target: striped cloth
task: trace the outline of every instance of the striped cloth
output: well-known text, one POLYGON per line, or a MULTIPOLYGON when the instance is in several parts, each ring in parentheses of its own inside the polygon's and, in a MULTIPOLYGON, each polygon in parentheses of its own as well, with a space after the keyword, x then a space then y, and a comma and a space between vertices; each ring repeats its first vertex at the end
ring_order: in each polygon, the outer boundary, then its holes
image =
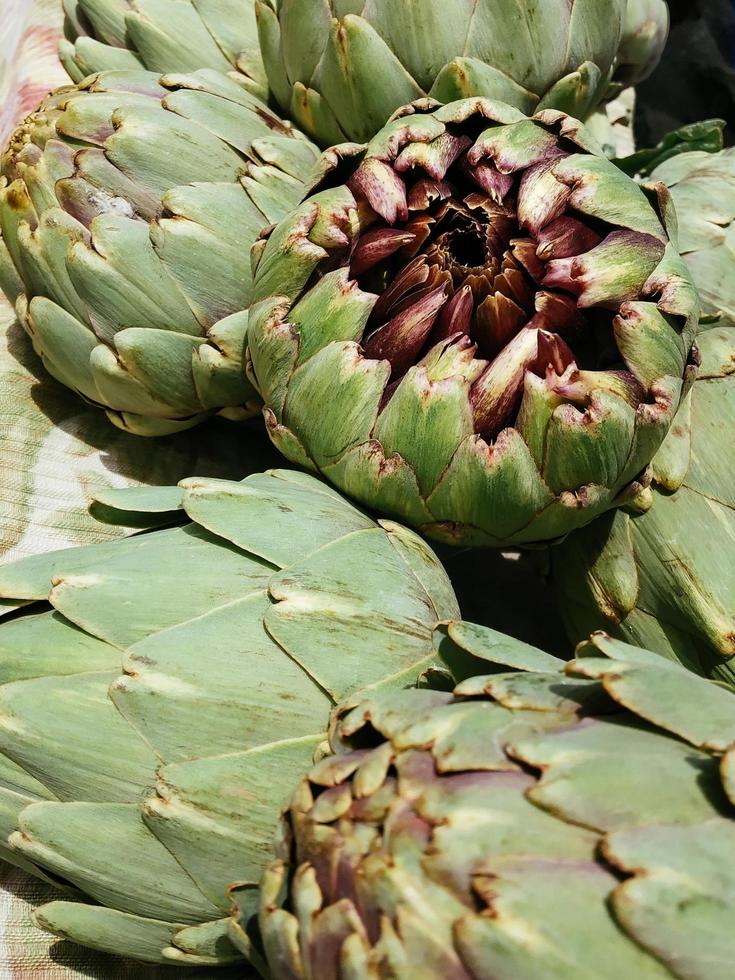
MULTIPOLYGON (((210 475, 237 478, 244 476, 243 432, 223 423, 212 423, 206 435, 200 430, 157 441, 136 438, 115 429, 100 411, 88 407, 45 374, 10 306, 0 295, 0 561, 118 535, 120 530, 94 523, 87 510, 94 487, 177 482, 187 475, 210 475)), ((34 927, 29 919, 33 907, 61 896, 54 889, 0 861, 0 980, 171 980, 233 977, 230 972, 143 967, 59 941, 34 927)), ((61 0, 0 0, 0 141, 3 145, 16 122, 28 114, 50 89, 69 82, 55 54, 61 26, 61 0)), ((276 460, 266 441, 255 438, 250 457, 251 469, 262 469, 276 460)))
POLYGON ((4 143, 14 123, 28 114, 50 89, 69 82, 56 56, 57 43, 61 27, 61 0, 2 0, 0 15, 0 142, 4 143))

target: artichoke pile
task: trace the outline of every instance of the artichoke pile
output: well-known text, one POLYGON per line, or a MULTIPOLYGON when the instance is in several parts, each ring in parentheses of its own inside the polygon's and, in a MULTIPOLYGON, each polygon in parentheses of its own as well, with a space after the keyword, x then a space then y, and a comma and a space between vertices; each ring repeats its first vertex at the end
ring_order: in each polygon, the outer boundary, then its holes
POLYGON ((627 157, 639 84, 665 59, 670 9, 659 0, 59 0, 59 56, 71 79, 17 127, 0 157, 0 284, 19 322, 2 337, 4 359, 17 354, 39 383, 1 438, 2 459, 19 459, 24 559, 0 563, 0 857, 62 892, 34 910, 34 924, 66 940, 132 961, 133 976, 173 965, 177 977, 260 976, 267 980, 538 980, 575 978, 721 980, 732 975, 735 817, 735 155, 722 147, 722 120, 698 121, 627 157), (101 488, 73 480, 28 427, 35 414, 39 430, 68 427, 110 477, 101 488), (36 498, 56 478, 76 519, 85 500, 92 543, 77 548, 60 512, 53 551, 36 498), (58 383, 84 400, 111 438, 80 417, 42 418, 58 383), (117 440, 141 446, 141 480, 116 479, 117 440), (251 472, 272 447, 299 469, 251 472), (500 633, 494 611, 508 594, 517 608, 500 633), (183 457, 228 480, 198 472, 178 483, 183 457), (222 434, 231 450, 214 468, 222 434))

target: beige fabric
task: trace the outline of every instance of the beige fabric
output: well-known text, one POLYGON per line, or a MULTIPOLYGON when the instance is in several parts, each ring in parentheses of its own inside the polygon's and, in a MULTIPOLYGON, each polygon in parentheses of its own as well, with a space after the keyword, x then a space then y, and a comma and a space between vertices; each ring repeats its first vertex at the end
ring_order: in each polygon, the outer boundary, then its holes
POLYGON ((41 882, 6 864, 0 862, 0 980, 70 980, 78 978, 89 980, 173 980, 191 977, 190 971, 148 968, 97 953, 67 942, 59 941, 34 927, 29 920, 33 907, 62 896, 41 882))

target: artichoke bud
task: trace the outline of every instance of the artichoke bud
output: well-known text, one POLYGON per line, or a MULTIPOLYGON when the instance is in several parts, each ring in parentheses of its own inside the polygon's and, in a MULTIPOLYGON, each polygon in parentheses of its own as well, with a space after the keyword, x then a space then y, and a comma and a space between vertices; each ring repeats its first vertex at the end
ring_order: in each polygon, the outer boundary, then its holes
MULTIPOLYGON (((563 0, 547 0, 524 11, 511 0, 479 0, 471 4, 431 0, 416 4, 390 4, 351 0, 347 3, 293 3, 282 0, 255 0, 262 55, 272 92, 284 111, 324 147, 346 139, 368 141, 407 103, 418 102, 424 106, 483 96, 529 115, 540 109, 560 110, 584 119, 623 83, 629 84, 653 68, 662 50, 662 39, 646 30, 646 11, 630 10, 627 0, 588 0, 582 8, 563 0)), ((648 7, 657 5, 665 11, 663 0, 648 0, 648 7)))
MULTIPOLYGON (((732 878, 735 700, 732 693, 647 650, 595 632, 569 663, 470 623, 449 623, 448 634, 476 662, 475 671, 450 691, 392 690, 338 708, 330 737, 334 755, 319 762, 300 782, 283 817, 278 860, 269 867, 260 899, 259 927, 271 969, 290 978, 422 975, 425 980, 589 976, 671 980, 682 975, 682 961, 691 977, 711 976, 712 944, 729 909, 732 878)), ((732 940, 718 941, 719 954, 729 963, 732 940)))
MULTIPOLYGON (((52 376, 104 409, 116 425, 143 435, 163 435, 185 429, 220 411, 232 419, 257 413, 258 398, 243 369, 247 318, 239 315, 249 308, 253 283, 249 253, 263 225, 282 219, 300 198, 318 152, 312 144, 234 81, 212 71, 164 75, 129 69, 94 74, 79 85, 53 92, 17 131, 2 159, 0 194, 0 234, 13 268, 0 272, 4 288, 15 301, 24 294, 22 321, 52 376), (238 339, 219 349, 212 329, 232 315, 225 332, 242 331, 238 339), (202 351, 211 342, 211 356, 202 351)), ((176 3, 184 18, 194 7, 176 3)), ((315 238, 320 239, 320 224, 313 221, 315 238)), ((343 245, 347 231, 331 243, 343 245)))
MULTIPOLYGON (((389 521, 380 525, 320 481, 301 472, 279 470, 252 475, 240 482, 195 477, 177 486, 108 490, 95 498, 107 520, 148 532, 6 563, 0 573, 0 594, 8 607, 26 606, 22 615, 0 619, 5 672, 0 685, 0 822, 7 859, 70 888, 70 901, 55 901, 41 908, 35 921, 51 931, 99 950, 215 976, 215 968, 239 961, 238 977, 252 973, 228 938, 231 883, 238 882, 236 900, 242 914, 250 917, 281 809, 299 776, 322 757, 331 709, 365 689, 401 688, 436 680, 446 689, 454 666, 434 644, 434 625, 458 617, 456 597, 440 561, 421 538, 389 521)), ((256 966, 247 928, 235 940, 256 966)), ((375 765, 363 773, 366 790, 380 777, 375 765)), ((323 811, 337 814, 341 801, 324 796, 323 811)), ((318 801, 306 789, 301 804, 306 811, 318 801)))
POLYGON ((617 89, 637 84, 651 74, 659 62, 667 40, 669 27, 669 11, 665 0, 628 0, 622 38, 616 61, 614 81, 617 89))
MULTIPOLYGON (((690 325, 697 313, 696 291, 669 251, 663 218, 636 184, 606 160, 582 126, 556 110, 528 119, 510 105, 471 99, 441 107, 415 104, 397 115, 361 154, 343 158, 311 197, 269 235, 255 271, 256 298, 285 293, 302 312, 298 319, 302 346, 296 358, 287 336, 253 330, 250 339, 256 382, 277 395, 286 415, 274 404, 280 439, 325 467, 323 473, 367 505, 376 506, 374 477, 358 476, 377 440, 386 459, 401 458, 407 482, 420 488, 397 514, 430 515, 420 526, 472 524, 471 537, 489 543, 532 543, 537 536, 563 534, 549 510, 534 530, 537 507, 554 495, 596 486, 578 499, 613 502, 650 462, 678 400, 691 344, 690 325), (525 453, 511 453, 522 498, 513 531, 500 533, 493 517, 500 467, 484 468, 477 438, 490 445, 512 427, 527 439, 525 453), (321 390, 324 405, 337 404, 336 379, 350 377, 350 364, 360 372, 361 410, 352 402, 348 432, 336 415, 317 432, 306 414, 314 390, 321 390), (339 271, 342 275, 339 298, 322 285, 339 271), (441 386, 420 381, 416 367, 442 379, 441 386), (362 361, 341 346, 359 343, 362 361), (448 487, 466 485, 467 503, 448 487), (414 419, 412 429, 397 422, 401 413, 414 419)), ((586 520, 585 506, 576 507, 576 519, 563 504, 559 520, 586 520)))

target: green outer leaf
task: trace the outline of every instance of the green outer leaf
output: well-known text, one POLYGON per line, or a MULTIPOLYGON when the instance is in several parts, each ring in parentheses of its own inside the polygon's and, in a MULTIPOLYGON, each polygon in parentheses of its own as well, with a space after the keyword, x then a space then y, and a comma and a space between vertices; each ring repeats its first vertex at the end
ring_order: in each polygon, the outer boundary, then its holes
POLYGON ((369 438, 377 419, 380 401, 390 373, 388 362, 364 359, 355 343, 346 342, 332 344, 321 350, 293 373, 289 386, 284 411, 284 421, 307 446, 317 465, 323 466, 338 461, 347 450, 369 438), (330 413, 327 418, 320 415, 319 407, 325 403, 330 405, 330 413), (292 403, 298 414, 291 415, 290 408, 292 403))
POLYGON ((449 634, 452 640, 475 657, 497 664, 502 664, 517 670, 529 671, 538 670, 548 671, 561 668, 562 662, 546 653, 519 641, 511 640, 506 636, 484 627, 479 627, 470 623, 458 622, 450 625, 449 634))
POLYGON ((366 688, 404 688, 447 672, 441 653, 434 648, 432 628, 441 616, 457 616, 456 596, 437 558, 416 534, 394 525, 379 526, 324 483, 302 473, 274 470, 237 483, 194 478, 174 488, 100 494, 106 517, 126 524, 187 516, 192 523, 131 536, 121 541, 39 556, 2 568, 0 595, 37 598, 26 614, 0 623, 0 648, 6 666, 0 680, 0 826, 10 837, 9 859, 74 885, 100 907, 55 905, 39 912, 39 923, 101 950, 190 965, 221 965, 240 957, 227 937, 228 885, 234 880, 257 884, 286 790, 319 751, 334 702, 366 688))
POLYGON ((74 0, 77 16, 66 18, 66 40, 61 42, 60 53, 66 70, 76 82, 92 73, 113 68, 138 66, 160 72, 193 71, 205 67, 223 71, 239 71, 241 83, 250 91, 262 98, 268 97, 265 70, 259 54, 253 0, 187 0, 183 3, 165 0, 74 0))
POLYGON ((18 831, 10 837, 10 845, 50 869, 58 876, 70 880, 98 902, 145 918, 160 917, 174 922, 191 923, 218 916, 218 909, 204 897, 166 849, 147 831, 135 804, 65 803, 35 803, 20 814, 18 831))
POLYGON ((432 86, 429 94, 440 102, 446 103, 476 95, 491 98, 514 106, 525 113, 533 112, 537 101, 533 93, 523 88, 502 72, 478 59, 457 57, 442 68, 432 86))
POLYGON ((86 905, 74 902, 53 901, 45 905, 34 913, 34 924, 65 939, 106 952, 128 955, 144 962, 165 963, 160 951, 174 942, 176 926, 153 919, 146 920, 140 917, 98 906, 86 905))
POLYGON ((364 19, 348 15, 340 22, 332 21, 328 41, 313 80, 316 89, 325 93, 327 102, 341 129, 350 139, 360 142, 370 139, 380 128, 394 110, 427 94, 396 57, 377 31, 364 19), (376 65, 380 65, 380 72, 370 70, 376 65))
MULTIPOLYGON (((166 766, 161 772, 156 795, 148 801, 145 816, 146 824, 187 869, 204 893, 217 903, 221 903, 228 887, 233 881, 257 884, 261 876, 265 845, 293 786, 311 763, 325 733, 321 731, 312 735, 264 744, 253 749, 228 755, 166 766)), ((286 731, 287 715, 281 723, 286 731)))
POLYGON ((637 941, 674 970, 696 977, 726 978, 732 949, 724 927, 728 909, 733 901, 733 882, 727 857, 733 842, 733 828, 730 820, 713 820, 695 828, 670 827, 650 828, 611 835, 606 846, 606 852, 617 865, 629 870, 645 866, 647 874, 628 881, 615 895, 615 909, 619 918, 637 941))

